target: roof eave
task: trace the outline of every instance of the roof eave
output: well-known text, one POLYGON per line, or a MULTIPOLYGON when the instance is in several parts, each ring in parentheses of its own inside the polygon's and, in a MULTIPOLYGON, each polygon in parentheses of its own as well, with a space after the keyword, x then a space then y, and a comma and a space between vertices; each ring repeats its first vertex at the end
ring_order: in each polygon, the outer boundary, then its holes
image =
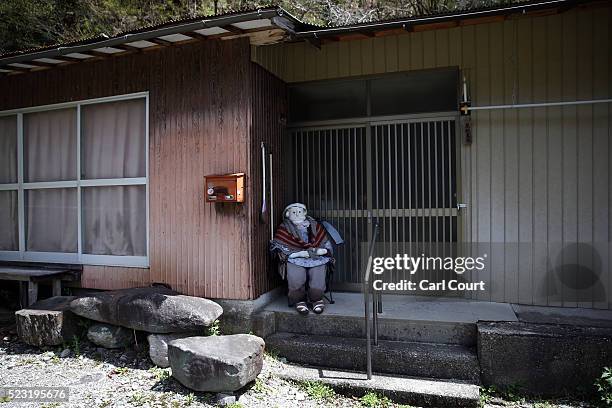
POLYGON ((364 32, 379 31, 397 28, 401 28, 408 29, 412 26, 426 24, 440 23, 449 21, 498 15, 511 14, 571 5, 579 3, 579 0, 547 0, 526 4, 509 5, 483 10, 477 10, 437 15, 408 18, 385 22, 375 23, 363 23, 337 27, 323 28, 299 32, 295 34, 295 39, 321 38, 327 36, 331 36, 359 32, 364 32))
POLYGON ((207 28, 227 26, 236 23, 260 19, 270 19, 274 25, 288 32, 293 35, 295 31, 295 25, 300 22, 280 7, 261 9, 255 11, 224 16, 207 18, 188 23, 180 24, 139 32, 131 33, 98 41, 89 42, 72 46, 60 46, 46 50, 29 52, 0 59, 0 66, 17 63, 26 63, 36 59, 60 57, 73 53, 85 53, 94 49, 106 47, 111 47, 141 40, 149 40, 168 35, 184 33, 207 28))

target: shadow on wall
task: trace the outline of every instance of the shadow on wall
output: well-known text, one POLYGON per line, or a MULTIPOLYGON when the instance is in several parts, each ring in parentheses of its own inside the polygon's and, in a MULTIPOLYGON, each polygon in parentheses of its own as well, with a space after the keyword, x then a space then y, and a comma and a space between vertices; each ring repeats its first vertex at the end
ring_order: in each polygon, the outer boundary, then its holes
POLYGON ((607 277, 603 270, 602 256, 607 259, 609 254, 609 247, 608 243, 595 247, 591 244, 585 243, 573 243, 563 247, 556 257, 554 263, 548 270, 546 282, 543 282, 544 293, 548 292, 549 296, 554 299, 566 302, 607 302, 606 287, 602 281, 602 274, 607 277))

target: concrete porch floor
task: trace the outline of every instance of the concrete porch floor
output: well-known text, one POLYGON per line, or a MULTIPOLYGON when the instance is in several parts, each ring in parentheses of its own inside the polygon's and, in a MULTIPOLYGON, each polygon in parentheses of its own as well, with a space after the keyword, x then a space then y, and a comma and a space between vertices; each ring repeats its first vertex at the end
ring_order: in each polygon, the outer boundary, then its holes
MULTIPOLYGON (((383 306, 383 313, 378 315, 380 319, 438 322, 465 323, 475 323, 479 321, 504 321, 511 322, 520 321, 530 323, 551 323, 581 326, 604 327, 612 327, 612 310, 604 310, 539 306, 529 306, 458 298, 426 296, 396 295, 385 294, 382 298, 383 306)), ((355 292, 337 292, 333 295, 336 304, 327 304, 324 314, 330 316, 363 317, 364 311, 363 294, 355 292)), ((287 306, 287 296, 279 296, 262 310, 277 312, 298 314, 294 309, 287 306)))
MULTIPOLYGON (((439 322, 468 323, 475 323, 479 321, 518 321, 511 304, 490 302, 466 299, 403 295, 382 295, 383 313, 378 315, 380 319, 439 322)), ((335 304, 327 304, 324 314, 332 316, 363 317, 364 313, 363 293, 349 292, 336 292, 333 296, 335 304)), ((263 309, 267 311, 297 313, 294 309, 287 307, 287 297, 281 295, 263 309)))

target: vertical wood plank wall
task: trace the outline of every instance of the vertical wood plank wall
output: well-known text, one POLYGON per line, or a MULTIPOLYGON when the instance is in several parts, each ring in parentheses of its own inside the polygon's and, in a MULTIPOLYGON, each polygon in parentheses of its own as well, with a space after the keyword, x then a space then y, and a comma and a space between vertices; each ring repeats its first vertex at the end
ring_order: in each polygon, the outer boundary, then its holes
MULTIPOLYGON (((250 145, 251 117, 251 65, 248 39, 223 41, 207 41, 65 66, 38 72, 0 78, 0 110, 34 106, 146 91, 150 91, 149 178, 150 210, 150 269, 84 266, 82 286, 91 288, 108 289, 143 285, 152 282, 165 282, 183 293, 214 298, 250 299, 254 293, 250 260, 251 208, 252 200, 241 205, 204 203, 203 175, 230 172, 249 172, 248 154, 250 145)), ((253 186, 247 181, 246 195, 251 197, 253 186)))
POLYGON ((253 202, 252 206, 251 233, 252 239, 250 244, 254 283, 254 298, 272 289, 281 283, 279 277, 270 261, 268 254, 268 245, 270 238, 270 222, 274 228, 280 223, 283 207, 287 204, 286 187, 286 165, 282 158, 286 117, 287 117, 286 90, 286 84, 256 64, 251 64, 252 69, 251 76, 253 125, 250 152, 250 178, 254 184, 250 198, 253 202), (266 147, 266 191, 267 212, 262 223, 259 219, 262 206, 262 173, 261 144, 262 140, 266 147), (270 202, 270 177, 269 156, 271 152, 273 156, 272 183, 274 203, 270 202), (274 220, 270 219, 272 207, 274 211, 274 220))
MULTIPOLYGON (((488 290, 474 295, 479 299, 527 304, 610 309, 612 305, 612 163, 612 104, 589 105, 475 112, 472 116, 474 142, 461 148, 461 166, 462 200, 470 206, 463 214, 463 241, 488 244, 489 260, 487 271, 467 277, 474 281, 482 279, 488 282, 488 290), (578 262, 586 267, 577 269, 570 266, 578 262)), ((326 44, 319 50, 306 43, 253 47, 252 59, 287 82, 297 82, 451 66, 458 66, 468 79, 473 106, 483 105, 612 98, 612 6, 608 5, 576 9, 555 15, 513 18, 503 21, 326 44)))

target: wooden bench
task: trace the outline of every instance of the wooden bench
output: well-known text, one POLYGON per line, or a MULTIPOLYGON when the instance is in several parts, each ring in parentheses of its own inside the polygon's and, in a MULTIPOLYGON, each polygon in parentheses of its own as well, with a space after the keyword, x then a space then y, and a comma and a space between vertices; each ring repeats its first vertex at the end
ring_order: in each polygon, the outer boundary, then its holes
POLYGON ((0 265, 0 280, 8 280, 19 281, 21 284, 20 300, 28 306, 36 302, 38 297, 38 284, 42 282, 50 282, 52 287, 52 295, 57 296, 61 295, 62 281, 72 281, 80 279, 80 272, 69 269, 50 269, 31 267, 9 266, 4 266, 0 265), (24 292, 27 293, 24 297, 24 292))

